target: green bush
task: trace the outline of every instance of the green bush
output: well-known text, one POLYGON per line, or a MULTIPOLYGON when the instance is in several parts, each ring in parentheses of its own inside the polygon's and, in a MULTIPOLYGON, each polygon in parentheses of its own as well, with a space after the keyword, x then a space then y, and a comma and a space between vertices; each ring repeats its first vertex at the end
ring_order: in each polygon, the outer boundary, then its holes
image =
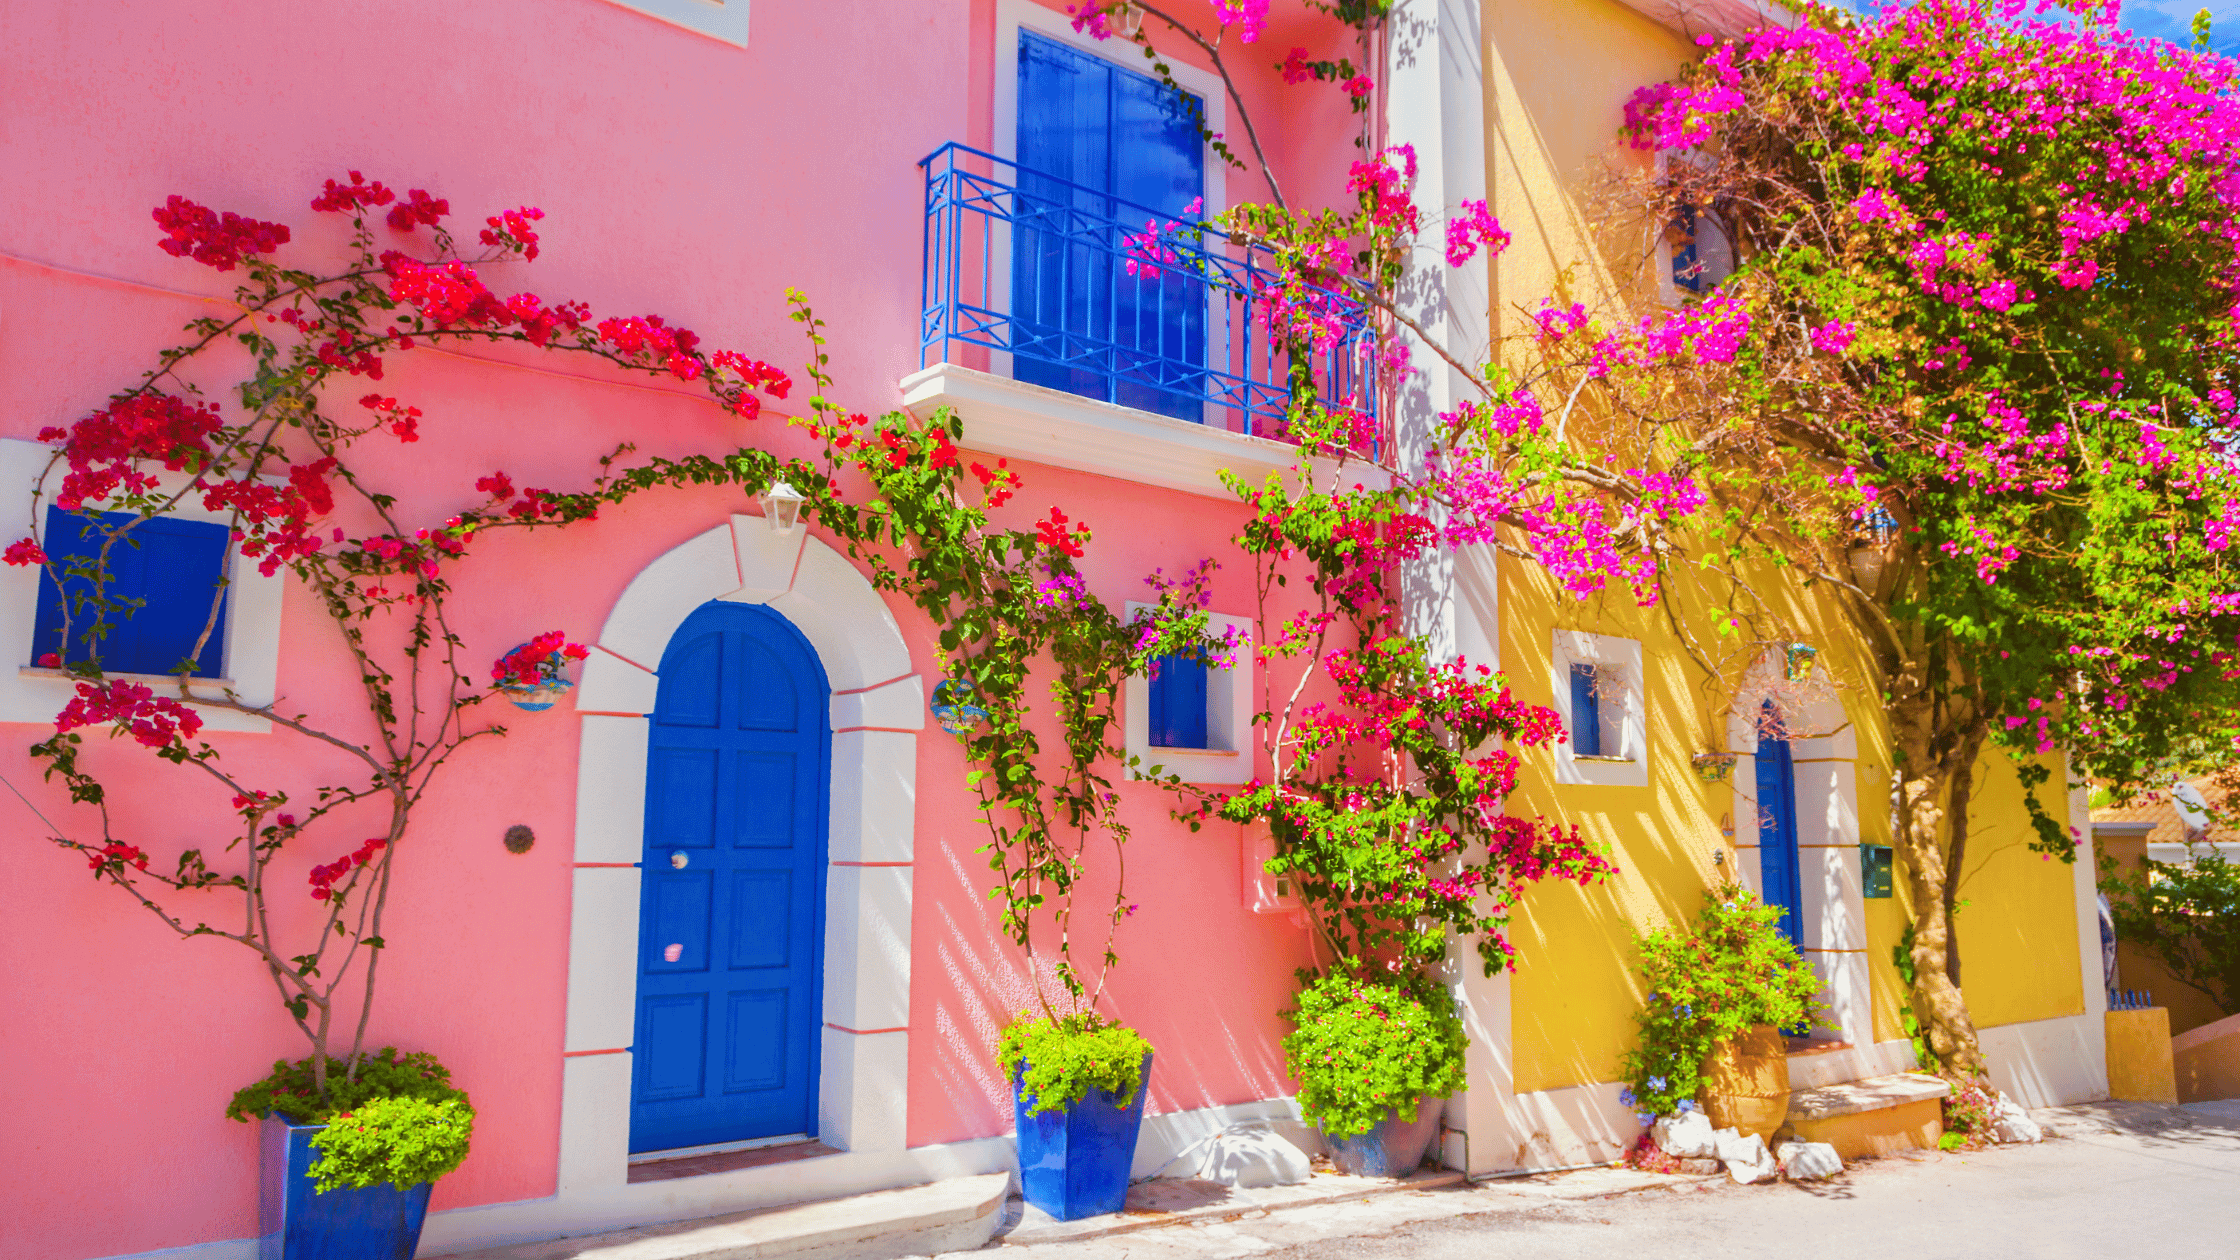
POLYGON ((273 1113, 295 1124, 328 1126, 311 1140, 321 1154, 310 1169, 320 1192, 340 1186, 363 1188, 387 1183, 403 1188, 436 1180, 457 1168, 468 1152, 474 1114, 468 1095, 451 1085, 449 1071, 427 1052, 404 1054, 391 1047, 363 1058, 353 1079, 344 1061, 328 1058, 325 1096, 318 1093, 311 1059, 276 1061, 271 1075, 237 1092, 225 1111, 229 1118, 245 1122, 273 1113))
POLYGON ((1143 1061, 1153 1048, 1139 1033, 1090 1012, 1069 1016, 1054 1021, 1024 1012, 1002 1032, 998 1057, 1008 1079, 1018 1084, 1024 1097, 1032 1100, 1028 1115, 1064 1109, 1086 1097, 1093 1088, 1117 1095, 1117 1106, 1129 1107, 1142 1083, 1143 1061))
POLYGON ((1305 1118, 1331 1137, 1346 1138, 1368 1132, 1394 1110, 1405 1120, 1415 1120, 1419 1100, 1449 1096, 1463 1086, 1467 1037, 1446 991, 1426 978, 1364 977, 1358 968, 1342 965, 1319 976, 1301 974, 1303 986, 1287 1016, 1297 1027, 1283 1042, 1289 1070, 1300 1085, 1299 1100, 1305 1118))
POLYGON ((1691 930, 1660 929, 1637 939, 1649 996, 1636 1016, 1640 1043, 1622 1058, 1626 1104, 1648 1119, 1692 1107, 1702 1087, 1703 1066, 1721 1044, 1759 1023, 1787 1029, 1813 1021, 1820 981, 1778 927, 1779 912, 1737 885, 1706 892, 1703 912, 1691 930))
POLYGON ((2105 853, 2100 860, 2101 888, 2108 898, 2118 938, 2135 943, 2158 959, 2175 979, 2207 995, 2225 1015, 2240 1013, 2240 867, 2230 863, 2214 845, 2189 847, 2190 860, 2181 864, 2146 860, 2144 870, 2127 877, 2105 853))

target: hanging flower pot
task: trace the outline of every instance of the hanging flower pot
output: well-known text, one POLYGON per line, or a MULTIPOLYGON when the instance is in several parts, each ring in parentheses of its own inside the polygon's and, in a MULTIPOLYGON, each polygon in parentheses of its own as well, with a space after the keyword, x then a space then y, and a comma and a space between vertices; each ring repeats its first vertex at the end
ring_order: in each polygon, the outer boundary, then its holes
POLYGON ((1801 643, 1790 643, 1785 648, 1785 676, 1788 681, 1801 682, 1811 676, 1818 651, 1816 647, 1801 643))
POLYGON ((971 683, 961 679, 948 679, 937 683, 929 706, 943 730, 951 734, 969 734, 980 721, 988 717, 987 711, 968 702, 973 693, 971 683))
POLYGON ((1692 755, 1691 764, 1699 779, 1708 784, 1714 784, 1728 780, 1736 761, 1736 753, 1700 752, 1692 755))
POLYGON ((569 662, 587 657, 588 648, 567 642, 563 632, 552 631, 517 646, 499 658, 492 669, 493 687, 523 711, 537 712, 549 709, 570 691, 575 684, 565 676, 569 662))

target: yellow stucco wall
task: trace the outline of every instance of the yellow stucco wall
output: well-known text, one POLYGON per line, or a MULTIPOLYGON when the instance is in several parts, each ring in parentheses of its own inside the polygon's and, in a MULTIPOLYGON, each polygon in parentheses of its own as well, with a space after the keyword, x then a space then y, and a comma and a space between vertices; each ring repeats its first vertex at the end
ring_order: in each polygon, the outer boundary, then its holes
MULTIPOLYGON (((1512 982, 1512 1051, 1517 1091, 1542 1090, 1615 1079, 1640 1000, 1634 933, 1696 913, 1704 889, 1738 868, 1738 854, 1720 827, 1734 818, 1732 786, 1702 784, 1688 764, 1692 753, 1726 746, 1725 719, 1742 645, 1710 663, 1727 674, 1716 679, 1690 657, 1668 618, 1678 616, 1700 642, 1717 643, 1707 606, 1642 609, 1622 590, 1581 602, 1559 589, 1536 565, 1501 563, 1501 661, 1512 688, 1527 701, 1553 704, 1552 637, 1558 628, 1618 636, 1642 643, 1649 779, 1645 788, 1558 784, 1551 752, 1530 753, 1510 810, 1569 824, 1608 847, 1621 873, 1593 890, 1552 884, 1533 889, 1520 906, 1511 931, 1523 961, 1512 982)), ((1647 298, 1641 225, 1597 231, 1588 225, 1609 218, 1596 202, 1610 171, 1638 170, 1645 157, 1616 143, 1624 102, 1637 86, 1666 78, 1697 52, 1692 43, 1612 0, 1503 0, 1485 5, 1489 202, 1514 241, 1493 266, 1491 315, 1496 338, 1515 333, 1520 314, 1554 293, 1593 304, 1619 292, 1647 298)), ((2026 851, 2029 831, 2012 765, 1996 752, 1985 756, 1961 894, 1969 903, 1959 918, 1964 991, 1981 1027, 2082 1012, 2071 868, 2026 851)), ((1830 606, 1770 576, 1763 590, 1788 592, 1781 616, 1819 649, 1857 743, 1856 782, 1860 840, 1889 844, 1890 745, 1865 660, 1830 606)), ((1894 897, 1864 904, 1873 1035, 1880 1041, 1900 1038, 1903 988, 1890 956, 1912 911, 1901 867, 1894 897)), ((2059 775, 2041 791, 2048 810, 2067 820, 2059 775)))

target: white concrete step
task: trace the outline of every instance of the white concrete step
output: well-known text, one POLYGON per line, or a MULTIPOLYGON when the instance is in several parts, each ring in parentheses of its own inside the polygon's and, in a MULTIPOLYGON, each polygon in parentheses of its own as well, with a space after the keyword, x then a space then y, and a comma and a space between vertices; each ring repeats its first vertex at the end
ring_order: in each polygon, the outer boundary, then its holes
POLYGON ((980 1248, 988 1242, 1000 1221, 1011 1179, 1009 1173, 994 1173, 896 1189, 581 1237, 520 1244, 465 1253, 448 1260, 763 1260, 768 1257, 846 1257, 850 1260, 896 1260, 901 1257, 980 1248))

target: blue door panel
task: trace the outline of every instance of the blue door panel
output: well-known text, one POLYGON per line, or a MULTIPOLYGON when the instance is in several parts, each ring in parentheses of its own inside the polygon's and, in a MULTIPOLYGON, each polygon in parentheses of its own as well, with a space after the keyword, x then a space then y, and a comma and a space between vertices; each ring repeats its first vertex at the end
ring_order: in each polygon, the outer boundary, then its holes
POLYGON ((781 1090, 787 1074, 787 1013, 789 995, 784 989, 766 989, 732 993, 728 1002, 729 1048, 723 1087, 727 1094, 781 1090))
POLYGON ((692 992, 641 999, 641 1044, 652 1048, 638 1053, 639 1101, 646 1102, 699 1097, 704 1091, 707 995, 692 992))
POLYGON ((1573 725, 1571 739, 1574 756, 1603 756, 1600 702, 1597 694, 1595 665, 1575 662, 1570 665, 1569 679, 1573 725))
POLYGON ((829 762, 829 686, 812 649, 784 617, 755 605, 712 603, 695 612, 676 632, 662 660, 656 710, 651 720, 645 847, 641 863, 641 957, 630 1150, 655 1151, 816 1132, 818 1049, 821 1043, 822 959, 829 762))
POLYGON ((726 964, 730 969, 785 968, 790 961, 793 873, 781 871, 738 871, 733 873, 730 915, 731 934, 726 964))
POLYGON ((741 808, 736 811, 733 834, 735 847, 784 848, 794 845, 794 781, 799 773, 798 756, 789 752, 746 752, 735 755, 735 767, 741 808))
POLYGON ((657 710, 661 724, 672 727, 712 727, 717 724, 723 679, 724 638, 717 634, 682 642, 673 639, 668 653, 664 655, 657 688, 657 710))
POLYGON ((1207 296, 1204 282, 1179 268, 1160 268, 1160 275, 1129 275, 1121 235, 1143 232, 1147 210, 1166 220, 1192 221, 1188 208, 1204 191, 1203 147, 1197 120, 1203 104, 1149 77, 1024 30, 1020 36, 1016 158, 1021 186, 1014 204, 1012 297, 1014 369, 1016 379, 1190 420, 1202 422, 1207 296))
POLYGON ((713 749, 655 748, 649 755, 649 845, 670 849, 706 848, 714 846, 719 754, 713 749))
POLYGON ((1761 729, 1755 761, 1759 825, 1759 849, 1764 901, 1781 912, 1780 928, 1793 944, 1802 945, 1802 904, 1792 746, 1780 733, 1779 720, 1769 702, 1761 712, 1761 729))

